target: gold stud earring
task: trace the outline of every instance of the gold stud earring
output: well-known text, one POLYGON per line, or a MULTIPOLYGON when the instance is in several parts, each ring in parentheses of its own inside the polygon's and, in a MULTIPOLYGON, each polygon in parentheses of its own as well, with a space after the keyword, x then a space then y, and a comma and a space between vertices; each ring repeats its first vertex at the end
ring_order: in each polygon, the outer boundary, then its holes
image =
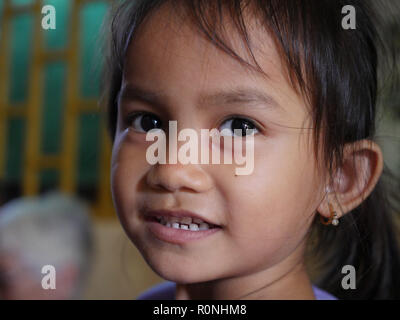
POLYGON ((328 202, 329 209, 330 211, 330 215, 329 219, 325 221, 322 215, 320 217, 321 223, 325 225, 327 225, 331 224, 335 226, 337 226, 339 223, 339 219, 335 210, 334 211, 332 204, 328 202))

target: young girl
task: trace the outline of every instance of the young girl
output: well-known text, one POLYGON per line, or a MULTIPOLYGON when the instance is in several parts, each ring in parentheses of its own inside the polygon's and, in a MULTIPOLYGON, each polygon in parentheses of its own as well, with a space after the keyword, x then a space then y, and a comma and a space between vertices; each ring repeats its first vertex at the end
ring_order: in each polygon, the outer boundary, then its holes
POLYGON ((106 77, 107 111, 113 144, 112 167, 112 190, 114 203, 123 228, 153 270, 168 281, 141 295, 140 299, 379 299, 400 297, 400 262, 394 223, 381 179, 383 161, 381 149, 373 140, 377 92, 378 36, 372 17, 373 12, 364 1, 238 0, 124 1, 113 11, 106 77), (161 129, 168 135, 169 121, 177 121, 178 130, 186 128, 227 130, 242 129, 243 142, 249 128, 254 135, 254 171, 249 175, 235 175, 236 164, 159 164, 149 164, 145 155, 152 142, 146 140, 146 133, 152 129, 161 129), (356 29, 343 28, 342 7, 350 4, 356 12, 356 29), (319 265, 318 277, 312 281, 306 264, 310 261, 319 265))

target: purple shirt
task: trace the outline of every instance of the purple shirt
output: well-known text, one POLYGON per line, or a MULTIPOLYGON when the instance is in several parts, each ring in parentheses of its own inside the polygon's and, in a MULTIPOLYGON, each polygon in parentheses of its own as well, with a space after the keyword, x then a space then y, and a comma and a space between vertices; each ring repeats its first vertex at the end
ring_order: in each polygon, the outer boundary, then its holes
MULTIPOLYGON (((137 300, 175 300, 176 283, 167 281, 152 287, 137 297, 137 300)), ((337 298, 325 291, 313 285, 312 286, 316 300, 337 300, 337 298)))

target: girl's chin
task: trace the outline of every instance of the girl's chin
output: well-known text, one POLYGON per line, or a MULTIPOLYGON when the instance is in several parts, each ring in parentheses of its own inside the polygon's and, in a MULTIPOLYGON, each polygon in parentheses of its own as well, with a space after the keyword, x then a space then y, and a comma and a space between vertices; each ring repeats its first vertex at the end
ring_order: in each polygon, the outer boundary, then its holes
POLYGON ((210 281, 211 279, 210 275, 202 274, 191 274, 189 275, 176 272, 176 270, 161 270, 159 271, 155 271, 160 277, 168 281, 177 282, 175 283, 183 284, 187 284, 203 282, 210 281))
POLYGON ((187 254, 178 254, 175 252, 163 251, 166 249, 154 248, 145 245, 143 246, 137 245, 137 246, 148 266, 160 277, 168 281, 185 284, 211 281, 219 278, 220 274, 215 270, 217 264, 212 265, 210 270, 210 263, 201 264, 201 259, 196 259, 196 256, 187 256, 187 254))
POLYGON ((170 281, 181 284, 187 284, 205 282, 213 280, 217 277, 212 277, 212 274, 206 272, 206 270, 203 270, 200 272, 194 268, 188 268, 184 271, 177 269, 175 265, 172 265, 167 267, 161 268, 163 267, 158 267, 158 268, 151 266, 152 270, 159 276, 165 280, 170 281))

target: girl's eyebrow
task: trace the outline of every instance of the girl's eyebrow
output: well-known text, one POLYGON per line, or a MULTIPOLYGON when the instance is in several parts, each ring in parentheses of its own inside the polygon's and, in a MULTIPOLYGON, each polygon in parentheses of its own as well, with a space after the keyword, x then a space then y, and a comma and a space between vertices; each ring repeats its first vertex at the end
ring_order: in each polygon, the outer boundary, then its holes
MULTIPOLYGON (((226 89, 209 93, 201 93, 196 104, 199 106, 219 106, 224 105, 228 106, 233 105, 237 105, 242 106, 247 105, 253 107, 259 106, 263 108, 268 108, 282 112, 286 110, 281 106, 278 103, 273 97, 262 91, 255 88, 243 87, 237 87, 230 89, 226 89)), ((141 101, 160 107, 165 107, 168 103, 168 96, 161 92, 147 90, 131 84, 128 84, 123 86, 117 99, 127 100, 130 101, 134 100, 141 101)))
POLYGON ((135 85, 127 84, 122 87, 117 97, 117 102, 124 101, 141 101, 158 106, 165 106, 166 97, 163 93, 159 92, 146 90, 139 87, 135 85))
POLYGON ((220 105, 245 105, 262 106, 260 107, 275 109, 279 111, 285 111, 272 96, 268 95, 267 93, 255 88, 243 87, 237 87, 232 89, 217 91, 210 94, 204 94, 200 95, 199 101, 199 105, 211 105, 215 106, 220 105))

